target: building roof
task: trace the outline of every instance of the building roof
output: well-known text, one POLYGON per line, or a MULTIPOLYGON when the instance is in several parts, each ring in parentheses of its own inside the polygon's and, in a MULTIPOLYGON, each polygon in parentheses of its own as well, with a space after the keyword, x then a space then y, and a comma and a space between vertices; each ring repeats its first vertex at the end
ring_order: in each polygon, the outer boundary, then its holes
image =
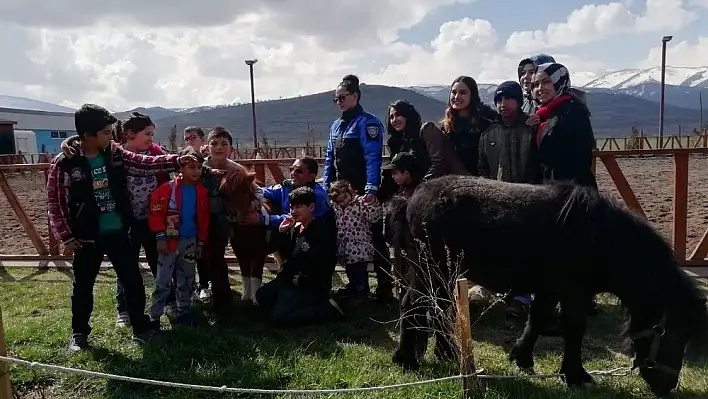
POLYGON ((7 125, 5 124, 10 124, 15 125, 19 122, 9 120, 1 119, 0 120, 0 124, 7 125))
POLYGON ((76 111, 71 108, 45 102, 27 98, 4 95, 0 95, 0 108, 16 110, 35 111, 57 113, 73 113, 76 111))

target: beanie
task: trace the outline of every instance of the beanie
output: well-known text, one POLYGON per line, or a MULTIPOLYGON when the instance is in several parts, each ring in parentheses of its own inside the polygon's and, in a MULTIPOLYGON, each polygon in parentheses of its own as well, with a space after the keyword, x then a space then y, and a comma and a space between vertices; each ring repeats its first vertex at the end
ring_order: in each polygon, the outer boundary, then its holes
POLYGON ((519 107, 523 104, 523 92, 521 87, 518 82, 512 81, 507 81, 500 84, 495 91, 494 98, 494 103, 496 104, 503 98, 512 98, 516 100, 519 107))

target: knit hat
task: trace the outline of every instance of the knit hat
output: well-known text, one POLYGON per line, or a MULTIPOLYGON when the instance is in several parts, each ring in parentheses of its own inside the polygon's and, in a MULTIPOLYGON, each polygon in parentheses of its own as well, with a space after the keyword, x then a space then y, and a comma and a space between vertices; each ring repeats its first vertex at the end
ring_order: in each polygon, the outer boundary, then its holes
POLYGON ((499 85, 495 91, 494 98, 494 103, 496 104, 503 98, 512 98, 516 100, 519 107, 523 104, 523 91, 521 87, 518 82, 512 81, 505 81, 499 85))

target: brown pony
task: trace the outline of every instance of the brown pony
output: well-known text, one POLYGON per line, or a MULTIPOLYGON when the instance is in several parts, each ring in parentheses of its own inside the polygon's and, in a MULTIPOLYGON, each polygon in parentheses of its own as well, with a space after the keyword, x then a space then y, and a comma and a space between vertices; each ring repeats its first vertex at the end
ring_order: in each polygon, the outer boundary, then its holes
POLYGON ((263 213, 262 191, 255 179, 255 173, 249 171, 240 164, 232 170, 227 171, 221 180, 219 189, 224 198, 231 230, 230 241, 240 267, 243 284, 243 291, 242 300, 255 302, 255 292, 261 287, 265 259, 268 252, 266 240, 267 236, 267 227, 263 225, 243 225, 238 222, 249 212, 263 213))

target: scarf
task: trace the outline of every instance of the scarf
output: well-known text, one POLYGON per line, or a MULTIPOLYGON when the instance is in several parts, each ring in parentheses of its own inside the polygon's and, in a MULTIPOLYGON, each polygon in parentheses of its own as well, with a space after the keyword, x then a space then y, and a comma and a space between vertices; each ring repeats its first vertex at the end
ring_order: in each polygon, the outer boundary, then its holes
POLYGON ((563 104, 571 100, 572 96, 569 94, 564 94, 557 97, 547 104, 542 106, 537 110, 535 114, 540 117, 540 122, 538 130, 536 134, 536 142, 539 146, 542 139, 542 134, 544 127, 546 123, 552 116, 555 110, 563 104))

